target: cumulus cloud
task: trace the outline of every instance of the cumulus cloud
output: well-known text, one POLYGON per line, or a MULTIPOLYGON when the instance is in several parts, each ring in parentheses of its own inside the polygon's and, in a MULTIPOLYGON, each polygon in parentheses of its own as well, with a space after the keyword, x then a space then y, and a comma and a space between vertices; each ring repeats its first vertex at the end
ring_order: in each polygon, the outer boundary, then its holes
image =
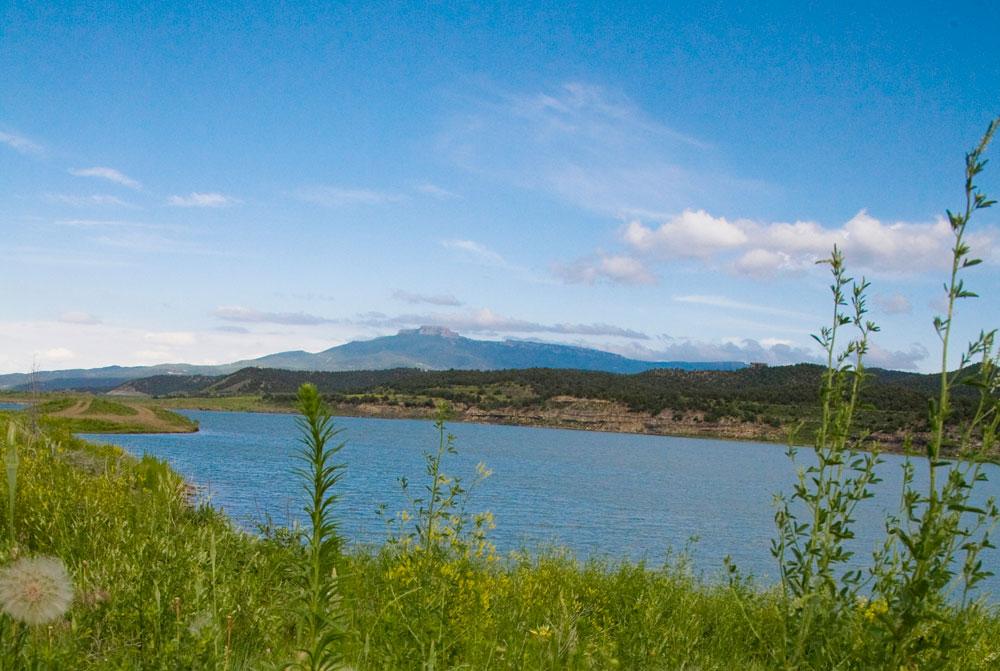
POLYGON ((213 316, 226 321, 242 323, 267 323, 285 325, 311 326, 324 324, 337 323, 343 320, 331 319, 302 312, 275 312, 263 311, 240 306, 223 306, 213 310, 213 316))
MULTIPOLYGON (((702 210, 685 210, 680 214, 657 223, 649 224, 637 219, 628 223, 622 230, 622 242, 636 253, 662 259, 688 257, 727 264, 737 273, 758 277, 766 277, 789 272, 802 272, 829 255, 835 244, 841 249, 852 268, 879 274, 909 274, 929 268, 937 269, 947 265, 952 238, 949 224, 941 218, 929 223, 884 222, 862 211, 839 227, 827 228, 815 222, 771 223, 715 217, 702 210)), ((989 229, 970 236, 970 244, 979 254, 989 258, 997 236, 996 231, 989 229)))
POLYGON ((703 210, 685 210, 680 215, 673 217, 656 227, 649 227, 638 221, 632 221, 625 226, 622 235, 624 242, 637 251, 665 258, 690 257, 708 258, 720 252, 740 247, 747 243, 748 237, 740 224, 721 218, 713 217, 703 210))
POLYGON ((441 306, 451 306, 456 307, 464 304, 451 294, 422 294, 405 291, 400 289, 393 292, 392 297, 397 300, 412 304, 427 304, 441 306))
POLYGON ((909 314, 912 312, 912 305, 909 299, 903 294, 897 292, 892 294, 879 294, 874 297, 874 303, 877 309, 888 315, 909 314))
POLYGON ((329 207, 336 207, 358 205, 379 205, 397 202, 405 200, 401 194, 385 191, 363 188, 358 188, 324 185, 304 187, 293 192, 293 196, 302 201, 329 207))
POLYGON ((656 283, 656 278, 641 260, 631 256, 623 255, 601 255, 588 257, 569 264, 554 264, 553 273, 558 277, 570 283, 594 284, 601 281, 618 284, 633 285, 647 285, 656 283))
POLYGON ((609 348, 621 354, 635 358, 651 361, 734 361, 746 363, 765 363, 769 365, 784 365, 807 362, 814 363, 820 362, 820 356, 813 350, 795 345, 789 341, 782 339, 764 339, 760 340, 737 338, 731 338, 715 342, 687 339, 671 339, 666 346, 653 348, 634 343, 623 346, 613 346, 609 348))
POLYGON ((101 319, 89 313, 82 311, 70 311, 62 313, 59 317, 59 321, 67 324, 90 325, 95 325, 103 323, 101 319))
POLYGON ((172 195, 168 199, 166 204, 177 207, 212 208, 226 207, 241 203, 239 199, 217 192, 193 192, 187 195, 172 195))
POLYGON ((137 181, 117 170, 109 167, 94 166, 96 167, 69 169, 70 174, 81 177, 92 177, 106 180, 134 190, 141 190, 141 184, 137 181))
POLYGON ((885 349, 872 342, 866 358, 866 365, 870 367, 877 367, 889 369, 913 371, 918 370, 920 362, 926 359, 929 354, 927 349, 921 343, 913 343, 907 349, 894 351, 885 349))

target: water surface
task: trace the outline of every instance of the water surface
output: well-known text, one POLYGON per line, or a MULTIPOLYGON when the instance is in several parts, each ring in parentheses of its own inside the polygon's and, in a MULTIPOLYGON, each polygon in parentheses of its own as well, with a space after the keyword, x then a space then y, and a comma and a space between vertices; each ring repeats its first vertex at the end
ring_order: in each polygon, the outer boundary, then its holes
MULTIPOLYGON (((763 582, 775 579, 775 564, 768 549, 775 534, 773 497, 778 491, 790 492, 795 473, 781 445, 746 442, 455 423, 448 428, 456 437, 459 454, 448 458, 444 471, 472 480, 477 462, 485 462, 494 474, 471 495, 470 511, 492 510, 498 526, 491 536, 500 551, 556 545, 568 547, 581 557, 601 556, 662 562, 669 550, 681 551, 689 542, 695 567, 711 575, 720 572, 725 555, 763 582)), ((167 460, 179 473, 207 490, 213 504, 250 529, 267 514, 280 524, 299 518, 304 497, 291 471, 298 433, 292 415, 252 413, 183 411, 201 424, 196 434, 97 436, 100 440, 119 444, 138 456, 145 452, 167 460)), ((377 542, 384 540, 384 526, 374 512, 381 502, 394 512, 404 505, 396 479, 407 476, 415 495, 425 482, 423 452, 437 447, 437 436, 431 421, 337 418, 345 445, 339 459, 349 465, 342 481, 340 515, 344 532, 355 542, 377 542)), ((885 455, 876 497, 859 507, 856 546, 861 560, 866 560, 882 535, 885 514, 898 508, 901 456, 885 455)), ((1000 468, 987 466, 990 481, 981 489, 992 496, 1000 493, 1000 468)), ((984 558, 987 567, 1000 574, 1000 553, 991 549, 984 558)), ((1000 580, 992 578, 988 589, 1000 596, 1000 580)), ((918 468, 918 480, 925 479, 925 468, 918 468)))

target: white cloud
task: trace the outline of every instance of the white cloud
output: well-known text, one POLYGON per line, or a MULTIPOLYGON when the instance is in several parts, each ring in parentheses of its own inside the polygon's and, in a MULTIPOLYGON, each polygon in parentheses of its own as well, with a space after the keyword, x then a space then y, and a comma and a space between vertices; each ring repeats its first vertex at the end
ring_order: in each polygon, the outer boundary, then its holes
POLYGON ((243 202, 230 196, 216 192, 193 192, 187 195, 173 195, 168 198, 167 204, 172 206, 181 207, 212 208, 228 207, 243 202))
POLYGON ((509 267, 509 265, 503 257, 486 246, 480 243, 471 240, 453 239, 441 241, 442 246, 448 249, 459 251, 464 255, 477 261, 485 264, 500 267, 509 267))
POLYGON ((392 297, 397 300, 412 304, 426 304, 442 306, 460 306, 464 304, 454 296, 450 294, 434 294, 434 295, 414 293, 399 289, 393 292, 392 297))
POLYGON ((276 352, 297 349, 320 351, 347 339, 349 331, 316 333, 312 329, 284 330, 280 332, 234 333, 211 329, 189 333, 169 332, 107 324, 95 324, 86 328, 53 320, 33 322, 0 321, 0 372, 29 372, 34 358, 40 370, 115 365, 145 365, 168 362, 181 362, 195 364, 217 364, 249 359, 276 352))
POLYGON ((404 200, 404 196, 395 193, 362 188, 348 188, 337 186, 324 186, 303 187, 293 193, 294 197, 302 201, 329 207, 337 207, 359 205, 379 205, 398 202, 404 200))
POLYGON ((927 358, 929 354, 928 350, 921 343, 914 343, 904 350, 892 351, 883 348, 871 341, 865 363, 869 367, 877 367, 898 370, 907 370, 914 371, 919 369, 919 363, 927 358))
POLYGON ((462 197, 457 194, 449 190, 432 183, 424 183, 417 186, 416 190, 424 194, 440 200, 452 200, 462 197))
POLYGON ((38 359, 41 361, 54 363, 67 361, 72 359, 77 355, 71 350, 64 347, 57 347, 38 353, 38 359))
POLYGON ((40 145, 29 139, 20 135, 0 131, 0 144, 3 144, 22 154, 29 155, 39 155, 44 153, 44 148, 40 145))
POLYGON ((103 323, 101 319, 89 313, 82 311, 69 311, 59 315, 59 321, 67 324, 90 325, 94 325, 103 323))
POLYGON ((145 334, 144 339, 149 342, 154 344, 171 346, 186 345, 191 345, 196 343, 196 338, 194 333, 188 332, 150 332, 145 334))
POLYGON ((46 197, 52 201, 76 207, 106 206, 125 207, 134 207, 134 205, 115 196, 104 194, 81 195, 67 194, 47 194, 46 197))
POLYGON ((720 192, 735 197, 762 188, 751 180, 739 180, 720 173, 710 147, 704 142, 678 131, 647 114, 629 98, 602 87, 570 81, 554 89, 528 93, 482 90, 470 99, 467 93, 439 138, 442 151, 462 168, 518 187, 541 192, 585 209, 615 216, 638 210, 672 212, 704 199, 717 202, 720 192))
POLYGON ((734 270, 740 274, 761 279, 771 278, 779 274, 795 274, 800 273, 815 265, 815 258, 806 260, 796 260, 787 252, 756 248, 746 252, 736 260, 733 265, 734 270))
POLYGON ((341 322, 341 320, 326 318, 302 312, 271 312, 258 310, 241 306, 222 306, 213 311, 214 316, 225 321, 244 323, 269 323, 273 324, 309 326, 341 322))
POLYGON ((665 347, 651 348, 640 344, 632 343, 619 347, 608 347, 621 354, 648 361, 734 361, 746 363, 766 363, 770 365, 785 365, 806 362, 816 363, 820 361, 819 355, 813 350, 798 346, 785 339, 775 338, 767 338, 759 340, 739 338, 730 338, 714 342, 691 339, 671 339, 665 347))
MULTIPOLYGON (((757 277, 767 277, 782 273, 803 272, 828 256, 835 244, 843 251, 849 268, 874 274, 905 275, 948 266, 953 239, 949 224, 943 218, 929 223, 883 222, 862 211, 839 227, 827 228, 814 222, 764 223, 744 219, 731 221, 702 211, 687 210, 654 226, 635 220, 625 226, 621 234, 623 242, 636 253, 662 259, 692 257, 705 262, 724 262, 737 273, 757 277)), ((997 236, 996 229, 981 229, 968 237, 974 252, 990 261, 997 236)))
POLYGON ((649 227, 638 221, 632 221, 625 226, 622 235, 626 244, 639 252, 646 253, 663 258, 693 257, 708 258, 721 251, 737 248, 746 244, 748 237, 740 225, 722 218, 713 217, 703 210, 684 210, 680 215, 673 217, 654 228, 649 227))
POLYGON ((880 311, 888 315, 909 314, 912 312, 912 305, 909 299, 904 295, 898 292, 891 294, 879 294, 874 297, 874 304, 880 311))
POLYGON ((165 234, 152 230, 145 230, 141 228, 131 230, 127 229, 120 231, 116 231, 114 235, 98 235, 92 238, 93 242, 104 247, 136 253, 173 254, 225 257, 235 256, 236 252, 225 249, 207 246, 183 239, 171 234, 165 234))
POLYGON ((603 323, 579 324, 565 323, 547 324, 520 319, 498 314, 488 309, 483 308, 478 310, 445 314, 408 314, 391 317, 379 314, 368 315, 351 323, 380 328, 399 328, 425 326, 445 327, 460 332, 490 334, 535 334, 540 333, 570 335, 599 336, 609 336, 640 340, 647 340, 649 336, 636 330, 603 323))
POLYGON ((113 168, 96 166, 95 167, 71 169, 69 171, 71 175, 83 177, 92 177, 106 180, 131 189, 137 190, 141 189, 141 184, 137 181, 119 171, 113 168))
POLYGON ((656 278, 641 260, 631 256, 623 255, 601 255, 585 258, 569 264, 556 264, 553 268, 554 274, 567 282, 573 283, 594 284, 600 281, 604 281, 617 284, 634 285, 648 285, 656 283, 656 278))
POLYGON ((734 300, 723 296, 713 295, 684 295, 673 297, 673 301, 690 304, 703 305, 715 308, 721 308, 729 310, 742 310, 757 313, 811 319, 815 319, 815 315, 802 312, 734 300))

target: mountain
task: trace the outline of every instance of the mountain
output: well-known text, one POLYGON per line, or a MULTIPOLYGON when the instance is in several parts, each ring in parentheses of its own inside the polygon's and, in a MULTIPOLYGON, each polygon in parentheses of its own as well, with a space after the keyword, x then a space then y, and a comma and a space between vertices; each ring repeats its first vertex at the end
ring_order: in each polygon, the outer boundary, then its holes
MULTIPOLYGON (((518 340, 489 341, 467 338, 447 329, 427 326, 416 329, 402 330, 396 335, 351 342, 319 352, 289 351, 217 366, 202 366, 183 364, 129 367, 113 366, 101 368, 37 372, 33 382, 41 390, 72 389, 113 389, 131 380, 160 375, 205 376, 227 375, 243 368, 267 368, 297 371, 349 371, 412 368, 427 370, 494 370, 536 368, 574 369, 620 373, 633 373, 662 368, 689 370, 735 370, 746 366, 741 362, 716 362, 642 361, 591 348, 518 340)), ((29 374, 0 375, 0 389, 27 389, 33 384, 29 374)))

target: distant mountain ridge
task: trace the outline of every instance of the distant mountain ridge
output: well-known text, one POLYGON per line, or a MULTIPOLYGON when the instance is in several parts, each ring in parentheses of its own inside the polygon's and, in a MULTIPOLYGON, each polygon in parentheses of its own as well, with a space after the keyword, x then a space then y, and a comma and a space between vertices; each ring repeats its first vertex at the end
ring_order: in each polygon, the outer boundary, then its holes
MULTIPOLYGON (((111 366, 102 368, 36 372, 33 381, 42 390, 67 389, 111 389, 132 380, 158 375, 209 376, 227 375, 248 367, 327 372, 414 368, 426 370, 492 370, 542 368, 572 369, 618 373, 634 373, 663 368, 686 370, 735 370, 745 367, 746 363, 733 361, 713 362, 643 361, 600 350, 577 346, 518 340, 489 341, 467 338, 445 328, 424 326, 416 329, 401 330, 398 334, 351 342, 314 353, 299 350, 276 353, 253 359, 218 365, 167 364, 131 367, 111 366)), ((32 383, 31 374, 15 373, 0 376, 0 389, 28 389, 32 383)))

